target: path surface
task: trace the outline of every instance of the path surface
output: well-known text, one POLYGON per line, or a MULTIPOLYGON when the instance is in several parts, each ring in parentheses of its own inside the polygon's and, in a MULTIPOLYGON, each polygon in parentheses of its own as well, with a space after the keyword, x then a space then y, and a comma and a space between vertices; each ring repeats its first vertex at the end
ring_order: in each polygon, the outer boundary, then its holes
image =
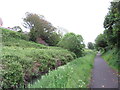
POLYGON ((116 72, 112 70, 105 61, 101 58, 100 54, 97 54, 96 58, 95 59, 93 71, 92 79, 91 84, 91 88, 118 88, 118 78, 116 73, 114 73, 116 72))

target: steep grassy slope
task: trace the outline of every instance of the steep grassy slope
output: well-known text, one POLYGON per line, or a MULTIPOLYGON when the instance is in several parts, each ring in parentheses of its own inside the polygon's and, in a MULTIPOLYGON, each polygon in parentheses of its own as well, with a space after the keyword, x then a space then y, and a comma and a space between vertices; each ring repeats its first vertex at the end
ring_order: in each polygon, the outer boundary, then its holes
POLYGON ((120 55, 120 51, 119 51, 115 48, 111 50, 110 50, 102 55, 103 59, 106 60, 111 67, 117 70, 119 69, 120 72, 120 59, 119 61, 120 56, 118 55, 120 55))
POLYGON ((93 64, 93 62, 95 55, 94 51, 88 50, 84 53, 86 56, 76 59, 76 55, 73 53, 59 47, 52 47, 46 46, 32 42, 28 41, 29 36, 20 33, 4 29, 0 29, 2 32, 2 44, 3 44, 1 57, 0 58, 0 62, 3 64, 0 64, 0 75, 3 77, 0 77, 0 88, 20 88, 27 87, 28 83, 32 81, 37 78, 42 76, 42 78, 38 80, 38 82, 32 84, 32 87, 30 84, 29 88, 36 88, 40 87, 45 88, 47 87, 52 88, 66 88, 87 87, 88 83, 89 85, 89 80, 91 75, 91 71, 93 64), (63 65, 65 66, 60 66, 63 65), (54 71, 52 70, 55 69, 54 71))
POLYGON ((13 46, 25 48, 28 48, 26 47, 31 48, 29 47, 35 48, 46 48, 48 47, 41 44, 39 44, 32 42, 28 41, 29 37, 30 36, 21 33, 12 31, 10 30, 4 29, 0 29, 2 32, 2 45, 5 46, 10 46, 8 47, 13 46))
POLYGON ((46 73, 50 70, 52 70, 58 67, 59 66, 66 64, 66 63, 71 61, 76 57, 75 54, 64 49, 57 47, 52 47, 46 46, 32 42, 28 41, 28 36, 20 33, 4 29, 0 29, 2 32, 2 45, 3 43, 2 53, 0 61, 3 63, 1 64, 0 65, 0 73, 2 77, 0 80, 1 82, 0 87, 5 88, 13 88, 22 87, 24 86, 33 79, 46 73))

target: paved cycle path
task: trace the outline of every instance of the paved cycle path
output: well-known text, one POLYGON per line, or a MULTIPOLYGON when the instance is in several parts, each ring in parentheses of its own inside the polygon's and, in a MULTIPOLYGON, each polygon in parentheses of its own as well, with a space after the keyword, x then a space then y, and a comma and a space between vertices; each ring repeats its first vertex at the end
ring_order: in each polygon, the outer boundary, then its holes
POLYGON ((92 71, 93 76, 92 74, 91 88, 118 88, 118 78, 116 72, 110 68, 106 62, 101 58, 100 54, 97 54, 96 59, 95 57, 93 72, 92 71))

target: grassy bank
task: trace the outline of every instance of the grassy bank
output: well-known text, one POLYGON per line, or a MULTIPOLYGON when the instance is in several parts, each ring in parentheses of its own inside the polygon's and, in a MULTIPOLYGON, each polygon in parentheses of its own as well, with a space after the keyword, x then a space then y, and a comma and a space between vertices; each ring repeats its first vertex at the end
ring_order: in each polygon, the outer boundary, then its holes
POLYGON ((5 29, 0 29, 2 32, 2 43, 3 45, 2 50, 2 54, 0 58, 0 62, 2 62, 0 65, 0 88, 19 88, 24 86, 25 84, 27 87, 28 82, 29 82, 36 78, 37 77, 42 75, 46 73, 50 70, 56 69, 56 68, 69 62, 75 59, 75 54, 59 47, 52 47, 46 46, 32 42, 28 41, 28 36, 24 34, 17 32, 12 31, 5 29))
POLYGON ((21 33, 20 32, 16 32, 6 29, 4 29, 0 28, 0 29, 2 32, 2 45, 5 46, 12 47, 10 46, 14 47, 13 46, 25 48, 46 48, 48 47, 41 44, 38 44, 34 42, 32 42, 28 40, 29 38, 29 36, 21 33))
POLYGON ((103 59, 106 60, 109 65, 114 69, 118 71, 119 68, 120 70, 120 64, 119 57, 120 51, 116 51, 118 50, 114 48, 114 49, 108 51, 102 55, 103 59))
POLYGON ((35 83, 31 84, 29 84, 29 88, 86 88, 89 83, 91 75, 91 71, 93 67, 93 65, 95 54, 94 52, 90 52, 90 53, 83 57, 76 59, 75 60, 71 62, 66 65, 62 66, 57 69, 53 71, 51 71, 47 74, 43 76, 42 77, 42 78, 37 80, 35 83))
POLYGON ((35 43, 36 42, 31 42, 27 39, 30 37, 26 35, 21 33, 12 31, 5 29, 0 29, 2 32, 2 45, 3 45, 2 49, 2 53, 0 58, 0 62, 2 62, 2 64, 0 64, 0 88, 23 88, 24 86, 27 87, 28 83, 42 76, 42 78, 31 85, 28 87, 33 88, 39 88, 37 87, 48 88, 73 88, 82 87, 80 88, 86 87, 89 83, 89 82, 91 75, 91 70, 93 66, 93 62, 95 54, 94 52, 88 49, 85 49, 84 55, 86 55, 86 56, 76 59, 76 55, 73 53, 65 49, 63 49, 59 47, 52 47, 39 44, 35 43))

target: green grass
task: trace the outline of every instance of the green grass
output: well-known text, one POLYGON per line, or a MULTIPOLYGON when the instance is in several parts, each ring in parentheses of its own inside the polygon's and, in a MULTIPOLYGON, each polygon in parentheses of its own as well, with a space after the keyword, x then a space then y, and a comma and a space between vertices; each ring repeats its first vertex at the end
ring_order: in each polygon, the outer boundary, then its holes
POLYGON ((20 86, 21 87, 25 84, 32 80, 33 78, 31 77, 36 77, 40 76, 44 73, 48 72, 48 70, 52 70, 73 60, 74 60, 75 56, 76 58, 75 54, 59 47, 51 47, 40 44, 39 44, 32 42, 28 41, 28 36, 21 33, 12 31, 5 29, 0 29, 2 32, 2 46, 3 44, 2 50, 2 54, 0 58, 0 62, 2 62, 2 66, 0 63, 0 70, 1 68, 0 75, 4 78, 0 79, 1 81, 0 87, 9 88, 16 88, 20 86), (59 66, 58 64, 59 61, 59 66))
POLYGON ((3 39, 9 38, 13 38, 27 40, 28 42, 29 36, 28 35, 18 32, 12 31, 8 29, 0 28, 0 29, 2 32, 3 39))
POLYGON ((114 48, 114 49, 108 51, 102 55, 103 59, 106 60, 109 65, 114 69, 118 71, 118 67, 120 70, 120 62, 118 56, 120 52, 117 52, 117 49, 114 48))
POLYGON ((51 71, 47 74, 43 76, 42 77, 42 78, 37 80, 35 83, 31 84, 29 84, 29 88, 87 88, 87 85, 90 83, 91 71, 93 67, 94 57, 95 57, 95 53, 92 52, 91 54, 87 54, 86 56, 76 59, 73 61, 72 61, 66 65, 62 66, 57 69, 53 71, 51 71))
POLYGON ((24 86, 22 85, 27 85, 28 82, 32 81, 33 77, 37 77, 42 75, 48 72, 49 70, 49 73, 41 77, 43 78, 39 80, 31 86, 29 87, 32 88, 36 88, 40 87, 45 88, 73 88, 82 87, 80 88, 86 87, 89 83, 91 75, 91 70, 93 66, 93 61, 95 54, 93 51, 87 49, 84 54, 86 55, 86 56, 76 59, 76 55, 73 53, 65 49, 63 49, 59 47, 51 47, 40 44, 36 44, 38 43, 28 41, 29 36, 25 35, 21 33, 12 31, 5 29, 0 29, 2 32, 2 45, 3 43, 2 53, 0 61, 2 62, 2 66, 0 63, 1 72, 0 70, 0 76, 2 76, 0 87, 9 88, 19 88, 24 86), (65 66, 60 66, 63 65, 65 66), (54 71, 52 70, 55 69, 54 71))
POLYGON ((5 46, 12 47, 10 46, 14 47, 13 46, 25 48, 48 48, 48 47, 41 44, 38 44, 34 42, 28 41, 29 36, 27 35, 21 34, 23 33, 15 32, 10 30, 4 29, 0 29, 2 32, 2 45, 5 46))
POLYGON ((84 55, 89 54, 94 52, 97 53, 97 51, 96 50, 92 50, 87 48, 84 48, 84 52, 83 53, 84 55))
POLYGON ((21 84, 24 80, 27 84, 29 80, 30 81, 31 81, 33 76, 36 77, 41 76, 43 72, 44 73, 49 72, 47 71, 52 70, 71 61, 74 60, 75 56, 73 53, 66 50, 60 49, 43 49, 29 48, 13 47, 5 47, 5 45, 2 49, 2 58, 0 60, 2 63, 3 70, 0 70, 3 72, 0 72, 1 74, 4 78, 1 85, 7 88, 10 87, 19 85, 23 86, 21 84), (57 61, 61 63, 58 65, 57 61), (16 77, 17 74, 17 79, 15 79, 16 77), (37 66, 38 65, 40 66, 37 66), (14 67, 16 68, 13 68, 14 67), (21 71, 18 71, 19 70, 21 71), (29 79, 26 79, 27 78, 29 79))
POLYGON ((29 36, 21 33, 12 31, 7 29, 0 28, 0 31, 2 35, 2 41, 1 39, 2 43, 3 46, 14 47, 29 48, 45 49, 61 49, 64 50, 62 48, 58 47, 47 46, 33 42, 28 40, 29 36))

